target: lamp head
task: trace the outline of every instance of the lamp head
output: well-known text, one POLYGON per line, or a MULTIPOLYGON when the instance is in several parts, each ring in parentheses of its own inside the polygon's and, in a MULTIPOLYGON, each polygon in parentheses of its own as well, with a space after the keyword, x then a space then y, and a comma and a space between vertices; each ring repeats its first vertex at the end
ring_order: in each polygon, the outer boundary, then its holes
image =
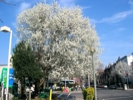
POLYGON ((90 52, 93 53, 95 52, 95 48, 94 47, 90 47, 90 52))
POLYGON ((4 26, 0 28, 0 31, 5 32, 11 32, 10 28, 6 26, 4 26))

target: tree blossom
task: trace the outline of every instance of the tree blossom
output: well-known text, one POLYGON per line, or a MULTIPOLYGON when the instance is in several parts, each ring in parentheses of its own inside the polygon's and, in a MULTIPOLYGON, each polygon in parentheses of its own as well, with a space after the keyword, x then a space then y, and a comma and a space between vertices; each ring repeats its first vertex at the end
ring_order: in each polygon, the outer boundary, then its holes
POLYGON ((94 57, 95 61, 94 61, 96 66, 97 65, 99 61, 99 55, 101 50, 99 40, 99 38, 96 31, 95 32, 95 28, 91 26, 89 19, 83 16, 82 11, 79 7, 71 8, 60 7, 55 1, 52 5, 40 3, 31 8, 26 10, 19 14, 17 18, 17 25, 18 39, 23 40, 25 40, 32 45, 34 51, 39 53, 41 57, 40 58, 40 63, 42 66, 42 70, 51 78, 56 78, 60 79, 60 77, 81 76, 90 73, 91 76, 92 74, 92 57, 90 51, 91 47, 95 48, 94 57))

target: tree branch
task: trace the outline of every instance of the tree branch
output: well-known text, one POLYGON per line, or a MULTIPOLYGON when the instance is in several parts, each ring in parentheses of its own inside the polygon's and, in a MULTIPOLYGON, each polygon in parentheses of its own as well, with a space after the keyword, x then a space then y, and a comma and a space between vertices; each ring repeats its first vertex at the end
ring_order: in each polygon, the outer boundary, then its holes
POLYGON ((17 5, 13 4, 3 1, 5 0, 0 0, 0 2, 10 5, 16 6, 17 5))
POLYGON ((3 22, 0 18, 0 22, 3 23, 3 22))
MULTIPOLYGON (((3 1, 5 0, 0 0, 0 2, 10 5, 16 6, 17 5, 13 4, 3 1)), ((3 22, 0 18, 0 22, 3 23, 3 22)))

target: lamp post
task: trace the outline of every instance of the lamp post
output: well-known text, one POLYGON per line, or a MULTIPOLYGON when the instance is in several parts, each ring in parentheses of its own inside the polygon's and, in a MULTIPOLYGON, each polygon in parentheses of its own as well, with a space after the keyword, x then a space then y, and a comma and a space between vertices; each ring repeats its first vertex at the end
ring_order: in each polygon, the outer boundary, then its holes
POLYGON ((90 81, 89 72, 88 75, 88 87, 90 87, 90 81))
POLYGON ((95 50, 92 46, 90 49, 90 50, 92 58, 92 63, 93 75, 94 84, 94 88, 95 100, 97 100, 97 95, 96 82, 95 70, 94 61, 94 56, 95 50))
POLYGON ((0 28, 0 31, 5 32, 9 32, 10 34, 9 46, 8 53, 8 64, 7 73, 7 77, 6 90, 6 100, 8 100, 8 94, 9 88, 8 90, 9 84, 9 74, 10 60, 11 49, 12 35, 12 31, 9 27, 5 26, 4 26, 0 28))

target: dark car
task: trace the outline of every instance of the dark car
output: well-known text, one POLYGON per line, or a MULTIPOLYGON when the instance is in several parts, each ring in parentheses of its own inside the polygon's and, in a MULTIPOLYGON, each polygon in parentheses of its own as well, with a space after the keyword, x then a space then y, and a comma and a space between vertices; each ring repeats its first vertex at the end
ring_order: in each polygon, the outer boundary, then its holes
POLYGON ((111 85, 110 84, 109 89, 116 89, 116 85, 111 85))
POLYGON ((100 85, 98 84, 95 86, 98 88, 100 88, 100 85))

